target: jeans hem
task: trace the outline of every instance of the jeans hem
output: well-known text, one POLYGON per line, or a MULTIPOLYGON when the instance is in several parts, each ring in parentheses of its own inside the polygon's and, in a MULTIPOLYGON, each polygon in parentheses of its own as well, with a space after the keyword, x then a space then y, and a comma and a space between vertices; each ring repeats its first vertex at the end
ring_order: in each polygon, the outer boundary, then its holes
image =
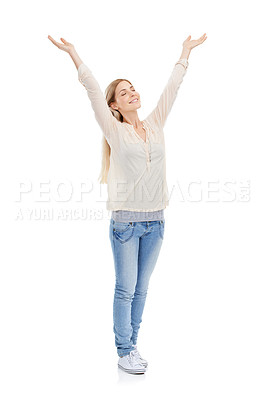
POLYGON ((125 356, 131 354, 129 353, 135 349, 133 347, 132 350, 128 351, 126 352, 128 353, 118 353, 119 358, 120 357, 125 356))

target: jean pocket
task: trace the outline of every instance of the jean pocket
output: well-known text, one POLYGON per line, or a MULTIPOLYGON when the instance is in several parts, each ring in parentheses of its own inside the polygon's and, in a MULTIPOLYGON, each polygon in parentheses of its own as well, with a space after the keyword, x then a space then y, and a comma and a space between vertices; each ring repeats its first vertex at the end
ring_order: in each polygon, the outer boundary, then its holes
POLYGON ((115 222, 113 226, 113 232, 115 239, 117 239, 122 244, 129 241, 133 236, 134 230, 134 226, 132 222, 125 222, 127 223, 119 222, 115 222))
POLYGON ((161 239, 164 239, 165 221, 166 220, 160 220, 159 223, 159 232, 161 239))
POLYGON ((114 221, 113 228, 113 230, 117 232, 122 233, 126 231, 132 227, 133 225, 133 223, 131 222, 118 222, 114 221))

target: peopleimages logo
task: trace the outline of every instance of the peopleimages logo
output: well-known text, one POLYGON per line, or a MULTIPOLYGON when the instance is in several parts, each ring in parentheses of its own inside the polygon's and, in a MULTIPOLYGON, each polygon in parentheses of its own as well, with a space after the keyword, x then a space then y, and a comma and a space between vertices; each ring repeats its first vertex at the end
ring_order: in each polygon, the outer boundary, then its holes
MULTIPOLYGON (((106 203, 108 196, 107 189, 107 185, 103 185, 97 182, 89 181, 72 182, 67 179, 62 180, 50 180, 36 181, 24 180, 17 183, 15 189, 15 197, 14 201, 16 206, 15 215, 15 220, 19 221, 28 220, 76 220, 99 219, 110 218, 111 211, 106 209, 106 203)), ((169 206, 173 206, 177 203, 224 203, 249 202, 251 185, 250 180, 244 179, 239 180, 235 179, 225 180, 218 179, 206 181, 201 180, 181 181, 175 181, 169 189, 164 188, 161 182, 151 188, 148 183, 135 186, 135 182, 117 182, 112 186, 116 188, 112 196, 112 203, 120 204, 126 200, 128 204, 132 203, 132 209, 137 204, 153 202, 155 201, 164 203, 165 197, 169 199, 169 206)))

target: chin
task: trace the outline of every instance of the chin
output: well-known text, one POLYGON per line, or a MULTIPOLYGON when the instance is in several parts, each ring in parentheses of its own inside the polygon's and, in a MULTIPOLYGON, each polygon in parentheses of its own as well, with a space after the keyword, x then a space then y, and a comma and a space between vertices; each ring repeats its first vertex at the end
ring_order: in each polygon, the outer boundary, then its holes
POLYGON ((132 110, 130 111, 135 110, 136 110, 140 108, 141 106, 141 104, 135 104, 134 107, 129 105, 129 106, 128 110, 132 110))

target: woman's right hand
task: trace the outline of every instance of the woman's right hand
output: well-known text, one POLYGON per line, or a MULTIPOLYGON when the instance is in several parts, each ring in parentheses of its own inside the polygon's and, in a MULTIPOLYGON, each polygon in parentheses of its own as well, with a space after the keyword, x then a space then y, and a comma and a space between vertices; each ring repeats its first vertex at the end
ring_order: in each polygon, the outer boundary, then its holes
POLYGON ((64 43, 56 42, 49 34, 48 37, 52 43, 60 49, 64 51, 65 51, 70 54, 70 52, 74 50, 74 45, 66 41, 65 39, 61 38, 59 39, 64 43))

